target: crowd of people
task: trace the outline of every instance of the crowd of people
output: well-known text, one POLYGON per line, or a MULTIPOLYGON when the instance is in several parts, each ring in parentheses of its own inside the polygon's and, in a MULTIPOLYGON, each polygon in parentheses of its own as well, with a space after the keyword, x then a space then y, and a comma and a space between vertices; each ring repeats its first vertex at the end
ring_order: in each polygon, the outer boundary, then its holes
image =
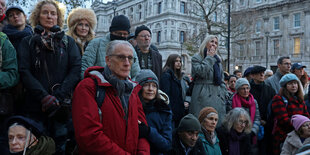
POLYGON ((197 52, 192 58, 192 77, 182 74, 182 57, 177 54, 171 54, 163 67, 162 57, 157 47, 151 43, 152 31, 145 25, 138 26, 134 33, 130 33, 130 21, 125 15, 118 15, 112 19, 108 34, 103 37, 96 37, 95 32, 97 19, 93 9, 75 8, 68 15, 67 21, 68 31, 64 33, 64 12, 60 9, 57 0, 43 0, 37 3, 30 16, 28 26, 26 14, 20 6, 6 6, 5 0, 0 0, 0 69, 0 154, 27 154, 31 155, 52 154, 124 154, 211 155, 241 155, 256 154, 265 155, 294 154, 305 150, 310 142, 310 128, 308 94, 309 80, 302 64, 298 63, 291 64, 290 57, 280 57, 277 62, 278 68, 274 74, 262 66, 252 66, 246 69, 243 75, 238 69, 231 76, 222 69, 222 59, 218 50, 219 41, 217 36, 209 35, 205 37, 197 52))

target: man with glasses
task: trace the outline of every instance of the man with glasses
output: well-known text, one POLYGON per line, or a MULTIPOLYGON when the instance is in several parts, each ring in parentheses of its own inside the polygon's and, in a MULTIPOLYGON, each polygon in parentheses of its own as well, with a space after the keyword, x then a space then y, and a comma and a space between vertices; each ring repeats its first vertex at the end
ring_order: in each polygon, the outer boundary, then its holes
POLYGON ((77 86, 74 93, 72 108, 72 115, 76 140, 79 147, 79 154, 150 154, 149 144, 145 138, 140 138, 138 124, 142 122, 147 125, 145 116, 138 93, 142 87, 128 78, 130 73, 131 67, 135 60, 133 53, 135 51, 129 42, 120 40, 114 40, 107 45, 106 60, 106 67, 102 67, 96 66, 88 68, 85 73, 85 78, 77 86), (98 92, 97 86, 103 88, 105 93, 103 103, 98 103, 95 96, 98 92))
POLYGON ((267 79, 265 82, 266 82, 266 84, 270 86, 275 90, 275 91, 277 95, 281 87, 280 86, 279 82, 282 77, 283 76, 288 73, 290 73, 291 66, 291 62, 290 57, 280 57, 277 62, 278 69, 277 70, 275 74, 267 79))
POLYGON ((135 31, 135 36, 137 44, 138 45, 134 48, 136 49, 139 61, 140 68, 143 69, 150 69, 154 72, 158 79, 160 79, 160 76, 162 72, 162 57, 160 53, 158 52, 157 48, 152 48, 151 43, 151 39, 152 35, 151 31, 147 26, 143 25, 138 27, 137 27, 135 31))
MULTIPOLYGON (((81 77, 84 78, 84 73, 88 67, 97 66, 105 67, 106 63, 106 59, 105 61, 107 44, 112 41, 115 40, 126 40, 129 35, 130 31, 130 22, 129 20, 126 16, 122 15, 118 15, 120 16, 115 16, 112 20, 112 21, 111 25, 109 29, 110 33, 107 36, 103 37, 96 38, 91 41, 90 42, 86 48, 85 51, 84 55, 82 56, 82 60, 81 77)), ((130 76, 133 80, 136 75, 137 75, 140 70, 140 69, 138 61, 137 59, 132 65, 130 76)), ((137 56, 135 51, 133 51, 133 55, 136 60, 137 56)))
POLYGON ((26 22, 27 17, 24 12, 22 8, 18 6, 12 6, 8 8, 6 12, 6 16, 8 20, 8 25, 7 25, 3 28, 3 32, 8 36, 10 41, 13 45, 16 50, 18 49, 19 44, 24 37, 28 36, 33 34, 31 26, 27 25, 26 22))

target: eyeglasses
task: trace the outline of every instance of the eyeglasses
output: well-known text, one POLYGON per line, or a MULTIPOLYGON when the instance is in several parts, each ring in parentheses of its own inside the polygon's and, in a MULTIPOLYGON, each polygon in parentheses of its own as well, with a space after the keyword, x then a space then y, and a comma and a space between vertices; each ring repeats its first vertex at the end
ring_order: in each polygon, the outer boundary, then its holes
POLYGON ((114 54, 108 56, 114 56, 120 61, 125 62, 127 58, 130 63, 135 63, 136 60, 137 59, 132 56, 118 55, 115 54, 113 55, 114 54))
POLYGON ((149 83, 145 83, 143 86, 143 88, 147 89, 151 88, 155 88, 156 90, 157 86, 156 84, 152 82, 147 82, 149 83))
POLYGON ((151 38, 151 35, 139 35, 139 37, 144 38, 151 38))
POLYGON ((244 125, 242 124, 247 125, 248 125, 249 122, 248 121, 238 120, 238 124, 240 125, 244 125))

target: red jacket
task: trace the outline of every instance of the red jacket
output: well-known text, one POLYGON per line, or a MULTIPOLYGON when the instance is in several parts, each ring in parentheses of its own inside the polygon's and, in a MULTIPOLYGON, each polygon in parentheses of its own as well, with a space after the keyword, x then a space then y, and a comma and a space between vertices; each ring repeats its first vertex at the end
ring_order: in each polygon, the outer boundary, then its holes
POLYGON ((138 139, 139 132, 138 125, 138 120, 146 124, 146 121, 142 106, 138 96, 138 93, 142 86, 133 83, 135 86, 129 99, 128 110, 128 120, 126 125, 125 115, 119 98, 116 94, 116 91, 111 84, 106 81, 101 73, 104 68, 96 66, 94 67, 90 67, 85 73, 85 79, 80 82, 76 88, 73 96, 72 113, 73 123, 75 131, 75 135, 79 148, 79 155, 88 154, 86 155, 94 154, 98 155, 105 154, 115 154, 119 155, 132 154, 150 154, 150 149, 149 144, 146 139, 138 139), (101 108, 102 114, 102 124, 100 121, 97 104, 95 100, 95 84, 92 78, 97 78, 98 84, 105 87, 105 98, 101 108))

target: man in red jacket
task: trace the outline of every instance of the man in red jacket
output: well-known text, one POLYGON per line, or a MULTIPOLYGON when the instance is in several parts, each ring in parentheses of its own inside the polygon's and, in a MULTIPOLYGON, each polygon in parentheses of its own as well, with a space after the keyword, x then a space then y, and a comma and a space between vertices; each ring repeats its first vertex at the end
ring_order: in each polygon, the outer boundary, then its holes
MULTIPOLYGON (((77 86, 74 93, 72 108, 72 115, 76 138, 79 148, 79 154, 134 154, 149 154, 150 152, 149 144, 145 138, 139 138, 139 123, 147 124, 141 103, 139 99, 138 93, 141 88, 141 86, 128 79, 131 66, 134 62, 133 52, 134 50, 128 41, 114 40, 109 43, 107 47, 106 58, 106 67, 99 67, 97 66, 88 68, 84 75, 85 78, 77 86), (104 88, 105 96, 101 107, 99 109, 95 98, 96 94, 96 87, 94 79, 96 80, 99 86, 104 88)), ((140 130, 140 134, 143 134, 143 130, 140 130)))

